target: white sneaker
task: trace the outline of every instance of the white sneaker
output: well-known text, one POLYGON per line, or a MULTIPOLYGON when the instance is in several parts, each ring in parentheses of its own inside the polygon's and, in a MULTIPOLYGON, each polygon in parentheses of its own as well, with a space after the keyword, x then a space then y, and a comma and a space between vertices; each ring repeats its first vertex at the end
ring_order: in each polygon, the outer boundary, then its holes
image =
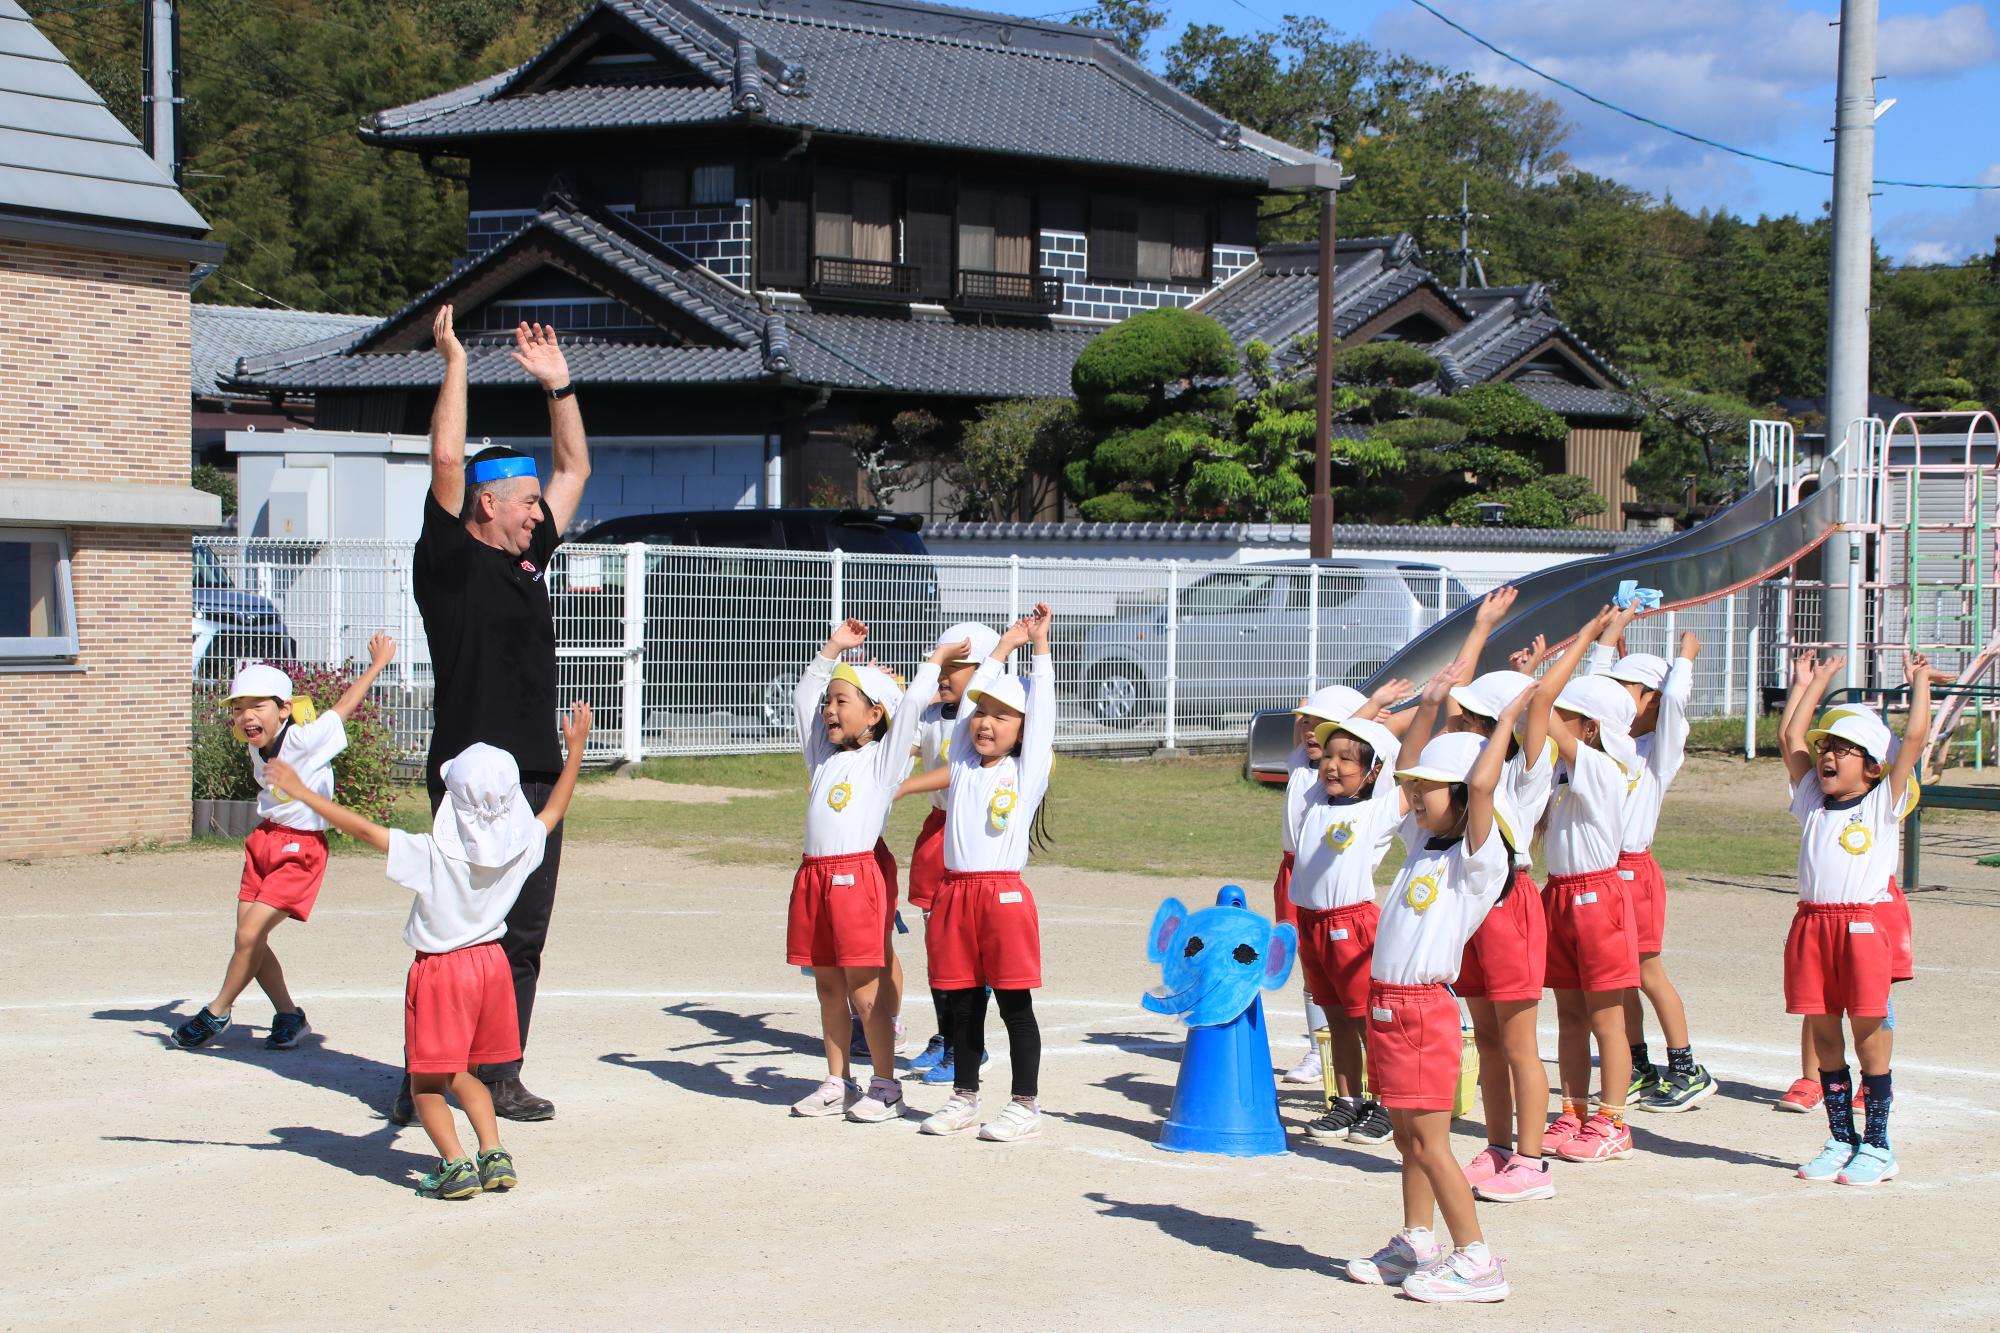
POLYGON ((1322 1063, 1316 1044, 1297 1064, 1280 1076, 1280 1082, 1290 1085, 1320 1085, 1322 1081, 1322 1063))
POLYGON ((1041 1117, 1038 1107, 1010 1099, 998 1117, 982 1126, 978 1138, 985 1141, 1008 1143, 1041 1137, 1041 1117))
POLYGON ((955 1093, 939 1110, 925 1119, 920 1126, 920 1132, 929 1135, 950 1135, 973 1127, 977 1124, 978 1096, 955 1093))
POLYGON ((907 1053, 910 1047, 903 1020, 898 1015, 893 1021, 894 1040, 892 1049, 894 1053, 899 1055, 907 1053))
POLYGON ((860 1089, 836 1076, 828 1076, 808 1095, 792 1105, 791 1114, 804 1117, 824 1117, 838 1115, 861 1099, 860 1089))
POLYGON ((1437 1265, 1444 1260, 1444 1253, 1428 1229, 1401 1231, 1369 1258, 1352 1260, 1345 1265, 1345 1275, 1351 1281, 1364 1284, 1402 1286, 1412 1275, 1437 1265))
POLYGON ((846 1108, 845 1115, 849 1121, 864 1123, 877 1123, 900 1119, 908 1108, 899 1085, 892 1080, 871 1080, 869 1090, 846 1108))

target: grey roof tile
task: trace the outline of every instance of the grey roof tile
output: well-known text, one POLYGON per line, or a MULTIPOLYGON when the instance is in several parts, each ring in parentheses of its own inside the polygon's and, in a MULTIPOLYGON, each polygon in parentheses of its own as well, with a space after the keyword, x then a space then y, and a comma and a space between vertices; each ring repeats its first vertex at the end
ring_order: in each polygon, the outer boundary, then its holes
POLYGON ((216 396, 221 382, 233 377, 240 357, 284 351, 339 335, 351 335, 378 324, 377 317, 311 312, 283 311, 198 303, 192 305, 191 393, 196 396, 216 396))
POLYGON ((798 377, 809 382, 868 390, 895 391, 984 399, 1011 397, 1069 397, 1070 372, 1078 354, 1101 330, 1090 327, 968 324, 941 317, 892 318, 819 312, 791 312, 786 315, 798 377))
MULTIPOLYGON (((686 347, 565 339, 563 353, 578 384, 656 384, 751 383, 767 378, 759 349, 686 347)), ((338 390, 434 388, 441 382, 441 359, 430 349, 418 351, 325 356, 291 366, 268 369, 243 378, 260 390, 311 393, 338 390)), ((510 357, 508 343, 482 340, 468 345, 468 375, 473 386, 531 383, 526 374, 510 357)))
POLYGON ((209 226, 48 39, 42 35, 16 0, 0 0, 0 207, 92 221, 128 224, 185 234, 205 235, 209 226))
POLYGON ((1564 382, 1524 378, 1510 382, 1532 400, 1566 417, 1598 416, 1623 419, 1636 419, 1644 413, 1634 398, 1622 392, 1575 385, 1564 382))

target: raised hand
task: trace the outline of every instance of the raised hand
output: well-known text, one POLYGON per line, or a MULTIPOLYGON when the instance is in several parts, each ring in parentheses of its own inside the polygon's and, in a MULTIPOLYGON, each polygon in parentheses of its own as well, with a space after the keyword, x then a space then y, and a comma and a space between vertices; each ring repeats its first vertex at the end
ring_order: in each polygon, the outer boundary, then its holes
POLYGON ((835 650, 836 655, 842 654, 862 646, 867 637, 868 629, 865 623, 857 618, 849 617, 833 628, 828 641, 828 647, 835 650))
POLYGON ((1381 708, 1386 708, 1393 704, 1409 697, 1415 690, 1414 683, 1406 679, 1395 679, 1385 682, 1376 688, 1369 696, 1369 703, 1381 708))
POLYGON ((1021 618, 1020 623, 1024 628, 1029 641, 1037 648, 1045 651, 1048 645, 1048 636, 1052 618, 1052 611, 1046 603, 1037 602, 1029 613, 1021 618))
POLYGON ((463 362, 466 358, 466 351, 462 343, 455 334, 453 306, 447 303, 440 306, 434 314, 432 325, 434 344, 443 355, 448 365, 463 362))
POLYGON ((567 752, 574 753, 583 746, 592 729, 593 715, 590 704, 583 700, 576 700, 563 720, 561 729, 567 752))
POLYGON ((1511 732, 1515 721, 1519 718, 1535 695, 1537 686, 1531 685, 1522 690, 1503 707, 1497 720, 1495 734, 1503 736, 1511 732))
POLYGON ((1421 703, 1433 706, 1441 706, 1446 699, 1450 690, 1462 682, 1466 670, 1455 660, 1437 672, 1426 684, 1421 695, 1421 703))
POLYGON ((522 323, 516 328, 516 347, 509 355, 545 389, 551 390, 563 387, 570 381, 569 371, 555 331, 547 325, 522 323))
POLYGON ((368 648, 371 664, 379 668, 387 665, 394 657, 398 646, 396 640, 385 631, 377 631, 368 642, 368 648))
POLYGON ((272 759, 265 762, 264 773, 266 784, 280 802, 292 800, 287 791, 305 790, 306 786, 293 767, 281 759, 272 759))
POLYGON ((1493 589, 1482 599, 1475 613, 1475 623, 1490 631, 1503 620, 1518 596, 1518 589, 1512 585, 1504 585, 1493 589))
POLYGON ((971 644, 969 638, 952 643, 943 644, 936 648, 927 660, 932 663, 941 667, 951 662, 965 660, 970 652, 971 644))
POLYGON ((1813 672, 1813 678, 1822 682, 1829 681, 1836 676, 1845 668, 1847 660, 1844 655, 1828 658, 1819 662, 1813 672))
POLYGON ((1953 673, 1934 667, 1926 655, 1919 653, 1910 653, 1907 660, 1906 679, 1915 685, 1920 675, 1930 683, 1952 683, 1957 679, 1953 673))
POLYGON ((1684 659, 1692 661, 1699 657, 1702 645, 1697 635, 1692 631, 1682 631, 1679 642, 1679 656, 1684 659))
POLYGON ((1817 668, 1817 655, 1814 650, 1808 649, 1796 654, 1793 671, 1793 684, 1795 688, 1804 686, 1814 678, 1817 668))
POLYGON ((1548 648, 1546 635, 1538 633, 1529 644, 1509 655, 1509 664, 1515 670, 1523 674, 1533 675, 1547 656, 1548 648))

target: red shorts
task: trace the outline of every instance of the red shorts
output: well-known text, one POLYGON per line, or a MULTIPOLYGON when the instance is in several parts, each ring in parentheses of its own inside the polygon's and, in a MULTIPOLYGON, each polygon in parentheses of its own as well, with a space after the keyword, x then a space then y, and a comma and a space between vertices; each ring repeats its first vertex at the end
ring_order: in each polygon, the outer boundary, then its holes
POLYGON ((1385 1108, 1452 1111, 1458 1088, 1463 1040, 1458 1004, 1444 983, 1411 986, 1371 981, 1368 998, 1369 1009, 1365 1043, 1369 1089, 1385 1108))
POLYGON ((455 1073, 518 1060, 522 1055, 512 968, 498 941, 493 941, 441 954, 417 954, 407 975, 405 1006, 406 1069, 413 1074, 455 1073))
POLYGON ((1639 981, 1638 936, 1624 881, 1613 868, 1582 875, 1551 876, 1543 890, 1547 937, 1546 986, 1553 989, 1598 992, 1635 988, 1639 981))
POLYGON ((983 985, 1002 990, 1036 989, 1042 985, 1038 911, 1032 894, 1017 872, 947 873, 934 896, 925 931, 930 986, 940 990, 963 990, 983 985))
POLYGON ((1885 933, 1889 944, 1892 982, 1911 980, 1914 975, 1913 942, 1913 925, 1908 901, 1893 875, 1888 882, 1889 899, 1874 906, 1878 929, 1885 933))
POLYGON ((925 911, 929 910, 944 874, 943 855, 945 812, 934 807, 925 819, 912 852, 909 879, 909 900, 912 906, 925 911))
POLYGON ((1304 970, 1307 990, 1318 1004, 1329 1012, 1341 1011, 1350 1019, 1367 1015, 1372 957, 1380 912, 1373 900, 1328 911, 1297 907, 1298 961, 1304 970))
POLYGON ((1643 956, 1662 952, 1666 917, 1666 890, 1662 869, 1650 851, 1636 853, 1621 852, 1617 867, 1621 878, 1625 881, 1628 900, 1635 923, 1639 951, 1643 956))
POLYGON ((1784 959, 1784 985, 1787 1013, 1806 1015, 1845 1014, 1858 1017, 1886 1017, 1891 979, 1891 942, 1876 920, 1879 905, 1800 903, 1788 934, 1784 959))
POLYGON ((1273 887, 1274 899, 1273 924, 1289 922, 1296 926, 1298 922, 1298 910, 1289 897, 1289 889, 1295 862, 1295 853, 1288 851, 1283 853, 1279 869, 1273 887))
POLYGON ((1459 996, 1501 1002, 1539 1000, 1545 987, 1548 948, 1547 927, 1540 892, 1526 869, 1516 867, 1506 898, 1492 909, 1466 945, 1454 989, 1459 996))
POLYGON ((898 876, 898 862, 884 839, 878 838, 873 854, 887 893, 888 912, 893 914, 899 891, 898 876))
POLYGON ((281 911, 302 922, 308 919, 322 885, 328 857, 327 839, 323 832, 298 830, 266 820, 251 831, 245 841, 245 864, 239 888, 239 901, 257 902, 281 911))
POLYGON ((891 892, 883 874, 880 850, 840 856, 804 857, 795 876, 788 912, 787 962, 795 966, 884 967, 891 892))

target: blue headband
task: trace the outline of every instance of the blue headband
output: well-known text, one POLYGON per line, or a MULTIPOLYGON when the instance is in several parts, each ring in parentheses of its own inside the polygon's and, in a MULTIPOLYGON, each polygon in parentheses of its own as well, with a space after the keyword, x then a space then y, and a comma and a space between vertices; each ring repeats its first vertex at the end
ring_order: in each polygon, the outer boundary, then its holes
POLYGON ((472 484, 477 485, 505 478, 535 475, 536 470, 533 458, 522 456, 505 456, 486 459, 471 463, 467 469, 467 480, 472 484))

